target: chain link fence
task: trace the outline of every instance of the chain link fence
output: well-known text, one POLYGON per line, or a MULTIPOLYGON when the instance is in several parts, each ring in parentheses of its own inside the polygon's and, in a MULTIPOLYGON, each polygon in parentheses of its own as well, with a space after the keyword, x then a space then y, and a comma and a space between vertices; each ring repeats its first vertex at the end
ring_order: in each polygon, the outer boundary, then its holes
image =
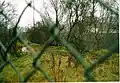
MULTIPOLYGON (((67 40, 61 39, 60 40, 59 34, 59 30, 56 25, 57 24, 51 25, 51 24, 31 3, 33 2, 27 3, 27 6, 26 6, 18 19, 17 23, 16 24, 13 28, 12 38, 11 41, 10 41, 8 46, 4 46, 1 42, 0 40, 0 52, 2 64, 0 66, 0 74, 8 64, 9 65, 10 65, 16 73, 16 74, 19 78, 20 83, 21 82, 25 82, 29 80, 28 79, 37 71, 40 71, 48 81, 53 82, 54 82, 54 79, 50 78, 52 77, 48 75, 49 74, 45 72, 44 69, 43 69, 39 66, 40 64, 38 60, 40 59, 42 55, 49 46, 54 40, 59 42, 69 50, 72 54, 72 55, 78 62, 80 64, 84 67, 85 70, 84 75, 87 79, 86 81, 95 81, 95 80, 92 74, 92 70, 97 67, 95 66, 98 65, 102 63, 106 60, 111 56, 112 56, 112 54, 118 50, 118 40, 117 42, 112 45, 114 46, 110 46, 109 52, 106 54, 102 56, 91 65, 87 65, 85 62, 84 58, 76 49, 72 47, 73 46, 66 41, 67 40), (24 39, 23 40, 21 36, 19 35, 22 35, 17 33, 17 28, 21 18, 25 11, 28 7, 30 7, 34 9, 34 11, 36 11, 39 15, 40 13, 40 15, 49 26, 48 29, 50 29, 50 32, 52 35, 49 39, 44 45, 41 51, 38 53, 29 45, 26 43, 24 39), (21 43, 23 43, 32 53, 34 59, 33 60, 33 68, 35 68, 31 70, 29 74, 25 77, 24 77, 19 73, 21 72, 17 70, 16 67, 11 60, 11 54, 9 52, 12 46, 16 45, 15 44, 18 40, 23 42, 21 43)), ((108 6, 101 0, 95 0, 99 3, 112 12, 116 15, 118 15, 118 11, 114 9, 112 9, 108 6)))

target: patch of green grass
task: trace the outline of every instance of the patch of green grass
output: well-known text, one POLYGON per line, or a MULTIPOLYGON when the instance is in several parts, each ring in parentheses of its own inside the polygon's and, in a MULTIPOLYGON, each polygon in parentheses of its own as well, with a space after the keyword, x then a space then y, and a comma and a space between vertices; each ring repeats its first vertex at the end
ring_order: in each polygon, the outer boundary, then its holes
MULTIPOLYGON (((93 69, 93 74, 96 80, 99 81, 119 81, 119 54, 115 53, 105 61, 103 61, 105 62, 101 64, 96 66, 97 67, 93 69)), ((88 53, 88 54, 85 59, 86 59, 86 62, 91 65, 94 61, 100 58, 100 56, 103 56, 109 51, 105 50, 101 50, 99 51, 95 51, 88 53)))
MULTIPOLYGON (((84 76, 84 69, 81 64, 77 67, 74 67, 75 63, 71 61, 71 66, 68 66, 68 58, 69 52, 64 49, 62 48, 64 47, 50 47, 42 56, 40 60, 39 61, 41 64, 41 68, 45 70, 44 71, 48 72, 48 74, 58 82, 76 82, 85 81, 86 78, 84 76), (62 49, 66 51, 61 51, 62 49)), ((94 70, 93 68, 93 74, 94 78, 98 81, 118 81, 119 79, 119 55, 117 54, 115 54, 107 60, 102 64, 98 65, 97 66, 94 70)), ((24 55, 20 57, 16 60, 15 60, 12 62, 16 65, 17 71, 18 69, 23 77, 24 77, 33 69, 35 69, 32 66, 33 58, 31 54, 24 54, 24 55)), ((0 74, 0 79, 5 80, 3 81, 7 81, 14 82, 19 81, 18 77, 15 72, 10 66, 6 66, 0 74)), ((108 50, 101 50, 97 51, 92 51, 88 53, 86 53, 85 60, 85 61, 87 64, 91 64, 94 60, 98 59, 98 58, 108 52, 106 51, 108 50)), ((32 75, 29 79, 28 81, 31 82, 47 82, 47 78, 46 80, 44 76, 40 71, 38 71, 32 75)), ((37 50, 39 48, 35 46, 37 50)))

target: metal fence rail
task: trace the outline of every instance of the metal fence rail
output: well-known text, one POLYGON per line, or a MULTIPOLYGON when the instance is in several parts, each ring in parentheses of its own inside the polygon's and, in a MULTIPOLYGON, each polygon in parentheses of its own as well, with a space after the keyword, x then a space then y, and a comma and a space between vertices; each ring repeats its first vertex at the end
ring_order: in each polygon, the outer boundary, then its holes
MULTIPOLYGON (((95 81, 94 77, 92 76, 92 72, 93 68, 95 68, 97 63, 97 65, 98 65, 102 63, 106 60, 117 50, 118 50, 118 42, 117 42, 110 47, 109 52, 105 55, 102 56, 91 65, 88 65, 86 64, 84 59, 82 55, 78 52, 77 51, 76 49, 72 47, 73 46, 66 41, 67 40, 61 39, 60 39, 58 35, 58 31, 59 31, 56 25, 55 23, 55 25, 51 25, 43 15, 31 4, 33 2, 27 3, 27 5, 24 9, 19 18, 16 24, 13 28, 13 31, 12 36, 13 36, 10 42, 9 41, 9 45, 5 47, 1 42, 0 40, 0 50, 3 52, 0 52, 0 55, 2 55, 2 65, 0 65, 0 73, 1 73, 5 66, 10 65, 16 73, 16 74, 19 78, 20 82, 24 82, 28 81, 28 80, 36 71, 40 71, 44 76, 47 80, 52 82, 55 80, 51 78, 51 76, 47 75, 49 74, 45 72, 44 69, 43 69, 39 66, 39 62, 38 59, 40 59, 40 58, 45 51, 48 47, 54 40, 58 41, 69 50, 72 54, 72 55, 79 63, 80 64, 84 67, 86 71, 85 70, 84 74, 87 79, 86 81, 95 81), (49 28, 52 35, 48 41, 47 40, 43 47, 41 51, 38 53, 23 40, 20 36, 21 35, 17 33, 17 28, 21 18, 25 11, 28 7, 30 7, 34 9, 34 11, 38 12, 45 22, 49 24, 50 26, 49 25, 48 30, 49 28), (9 52, 9 51, 11 48, 18 40, 22 41, 22 42, 32 53, 34 59, 33 60, 33 68, 35 69, 30 70, 29 74, 24 77, 19 73, 21 72, 17 70, 15 65, 13 63, 10 58, 11 58, 11 56, 9 52)), ((118 15, 118 11, 117 11, 113 9, 112 9, 105 4, 104 3, 102 0, 95 0, 99 3, 115 14, 118 15)))

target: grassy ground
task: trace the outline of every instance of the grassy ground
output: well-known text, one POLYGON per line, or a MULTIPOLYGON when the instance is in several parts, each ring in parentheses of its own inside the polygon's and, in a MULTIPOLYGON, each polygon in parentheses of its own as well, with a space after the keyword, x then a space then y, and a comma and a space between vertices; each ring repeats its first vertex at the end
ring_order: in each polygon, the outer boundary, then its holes
MULTIPOLYGON (((72 82, 77 81, 75 82, 81 81, 85 81, 86 78, 84 76, 84 68, 80 65, 75 66, 76 62, 75 60, 71 60, 71 65, 68 64, 68 56, 70 55, 68 51, 66 51, 66 49, 60 46, 56 47, 54 46, 50 46, 42 56, 40 60, 41 65, 40 65, 44 71, 46 71, 55 81, 60 82, 58 81, 65 82, 72 82)), ((94 78, 98 81, 118 81, 119 79, 119 58, 118 54, 113 54, 115 55, 111 57, 106 61, 102 64, 98 65, 97 66, 94 70, 93 68, 93 74, 94 78)), ((32 55, 28 53, 21 54, 23 55, 12 62, 17 66, 15 67, 19 70, 23 77, 24 77, 33 69, 32 65, 33 59, 32 55)), ((6 81, 12 82, 15 81, 19 81, 18 77, 13 69, 8 65, 9 66, 6 66, 0 74, 0 79, 6 81)), ((84 57, 87 64, 89 64, 93 63, 93 61, 99 58, 99 57, 107 52, 106 50, 102 50, 98 51, 93 51, 86 53, 84 57)), ((32 75, 28 81, 33 82, 43 82, 47 81, 41 72, 38 71, 32 75)), ((41 49, 38 45, 32 45, 33 48, 37 51, 41 49)))

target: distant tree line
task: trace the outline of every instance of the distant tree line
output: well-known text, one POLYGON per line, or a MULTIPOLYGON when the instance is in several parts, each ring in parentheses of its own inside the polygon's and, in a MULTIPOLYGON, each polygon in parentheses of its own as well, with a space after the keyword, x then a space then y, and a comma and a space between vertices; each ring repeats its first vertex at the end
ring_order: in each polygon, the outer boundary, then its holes
MULTIPOLYGON (((113 13, 109 10, 106 10, 105 7, 104 7, 94 0, 76 0, 72 1, 66 0, 59 1, 53 0, 49 0, 55 11, 56 15, 56 21, 52 23, 56 24, 55 23, 58 25, 56 27, 60 30, 59 33, 59 35, 61 39, 63 38, 65 39, 74 46, 77 50, 82 52, 82 51, 91 49, 95 49, 108 48, 112 45, 114 41, 118 41, 118 30, 119 32, 118 23, 118 16, 113 13), (99 14, 99 16, 97 15, 95 14, 99 14), (98 10, 99 8, 99 12, 98 10)), ((32 42, 36 43, 43 44, 51 37, 51 35, 48 28, 50 26, 46 25, 45 24, 45 23, 41 21, 42 22, 37 22, 34 26, 27 30, 26 34, 28 35, 28 39, 32 42)), ((110 6, 118 10, 118 5, 112 0, 105 3, 109 3, 110 6), (113 4, 115 5, 110 5, 113 4)), ((49 12, 46 13, 46 18, 51 21, 51 18, 49 12)), ((60 44, 54 42, 55 45, 60 44)))
MULTIPOLYGON (((119 30, 118 26, 119 24, 118 15, 116 15, 112 12, 111 11, 106 9, 105 7, 94 0, 49 0, 53 8, 51 8, 55 13, 56 20, 55 21, 50 20, 53 18, 49 15, 51 14, 46 10, 45 14, 47 14, 45 16, 48 22, 50 22, 52 21, 53 24, 56 24, 56 26, 59 30, 59 35, 61 39, 63 38, 69 42, 75 48, 80 52, 84 52, 85 50, 96 49, 108 48, 115 42, 113 41, 118 41, 118 34, 119 30)), ((22 31, 22 36, 28 40, 33 43, 42 44, 44 44, 51 36, 51 34, 49 30, 49 26, 46 22, 42 20, 35 23, 33 27, 27 28, 27 31, 23 32, 22 31)), ((2 41, 6 46, 7 44, 11 38, 12 28, 11 22, 14 17, 15 19, 15 12, 14 8, 9 10, 13 10, 11 12, 7 12, 6 8, 4 8, 5 4, 5 2, 1 2, 0 7, 1 5, 0 16, 0 41, 2 41), (9 21, 8 18, 5 17, 9 17, 9 21)), ((118 10, 118 4, 113 0, 105 2, 109 4, 110 8, 111 7, 117 10, 118 10)), ((62 45, 58 42, 54 41, 51 45, 56 45, 54 46, 62 45)), ((8 5, 6 6, 10 6, 8 9, 12 6, 8 5)), ((45 7, 46 9, 48 8, 46 7, 45 7)))

